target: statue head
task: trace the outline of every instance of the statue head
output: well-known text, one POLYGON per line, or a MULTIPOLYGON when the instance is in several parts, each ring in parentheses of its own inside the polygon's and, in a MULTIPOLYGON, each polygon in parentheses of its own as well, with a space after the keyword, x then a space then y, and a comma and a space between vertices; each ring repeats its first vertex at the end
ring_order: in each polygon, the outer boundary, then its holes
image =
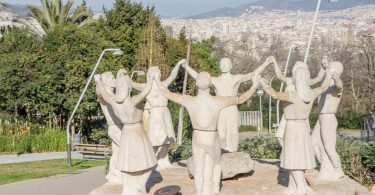
POLYGON ((129 96, 132 88, 132 81, 130 77, 125 73, 127 72, 123 70, 125 69, 120 69, 117 74, 116 81, 116 94, 115 96, 116 102, 121 103, 129 96))
POLYGON ((294 83, 295 87, 297 93, 305 103, 309 103, 312 99, 312 95, 311 90, 309 83, 310 79, 310 72, 309 72, 307 64, 297 61, 293 68, 292 74, 293 85, 294 83))
POLYGON ((232 63, 230 59, 228 58, 222 58, 220 61, 220 68, 222 73, 227 73, 231 71, 232 67, 232 63))
POLYGON ((343 69, 343 65, 342 63, 337 61, 333 61, 333 62, 328 63, 327 68, 331 70, 334 73, 332 74, 336 74, 340 76, 343 72, 344 68, 343 69))
POLYGON ((211 75, 207 72, 200 72, 197 77, 196 81, 196 85, 199 89, 204 90, 209 89, 211 85, 211 75))
POLYGON ((322 59, 322 67, 325 69, 327 69, 328 63, 328 56, 326 55, 324 55, 322 59))
POLYGON ((112 94, 114 94, 114 92, 116 81, 114 76, 112 72, 105 72, 100 75, 101 81, 103 83, 104 89, 107 93, 112 94))

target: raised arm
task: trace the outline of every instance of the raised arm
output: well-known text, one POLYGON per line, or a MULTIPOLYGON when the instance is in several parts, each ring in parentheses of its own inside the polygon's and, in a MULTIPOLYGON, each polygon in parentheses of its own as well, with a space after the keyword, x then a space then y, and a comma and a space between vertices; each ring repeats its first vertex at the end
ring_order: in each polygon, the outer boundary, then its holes
POLYGON ((272 61, 276 75, 278 79, 285 83, 287 83, 291 78, 284 76, 281 70, 279 65, 277 63, 276 59, 274 58, 273 57, 272 61))
POLYGON ((154 72, 155 72, 153 68, 150 68, 147 74, 147 80, 146 85, 143 91, 136 95, 131 98, 132 103, 135 105, 139 104, 150 92, 152 87, 152 84, 154 76, 154 72))
POLYGON ((163 95, 168 99, 179 104, 184 106, 183 98, 184 96, 179 94, 170 92, 168 89, 168 88, 165 87, 160 80, 161 79, 156 78, 154 81, 158 86, 163 95))
POLYGON ((186 63, 181 65, 183 66, 182 67, 186 69, 189 75, 190 75, 195 81, 198 75, 198 72, 193 69, 186 63))
POLYGON ((164 81, 163 80, 163 84, 166 86, 169 86, 177 76, 179 69, 182 64, 186 64, 187 63, 186 59, 183 59, 179 61, 172 70, 168 78, 164 81))
POLYGON ((313 89, 313 93, 314 97, 315 98, 322 94, 323 92, 327 90, 331 82, 332 76, 333 75, 332 71, 328 69, 329 70, 326 70, 325 78, 324 79, 321 85, 321 86, 318 87, 313 89))
POLYGON ((132 87, 136 90, 138 91, 142 91, 145 90, 146 86, 146 83, 137 83, 133 81, 132 83, 132 87))
POLYGON ((252 79, 254 75, 258 75, 262 73, 267 66, 272 63, 272 59, 273 57, 271 56, 269 57, 267 57, 267 58, 263 64, 252 72, 245 74, 239 74, 241 83, 244 82, 248 81, 252 79))
POLYGON ((309 84, 311 86, 315 85, 320 82, 323 81, 325 73, 325 71, 323 67, 321 67, 316 78, 312 79, 310 79, 309 84))
POLYGON ((273 98, 276 99, 283 101, 293 102, 293 94, 289 92, 278 92, 274 90, 271 86, 270 87, 262 77, 260 80, 260 84, 261 84, 264 91, 273 98))
POLYGON ((115 97, 107 92, 104 88, 104 84, 102 83, 100 75, 95 75, 96 89, 96 93, 100 101, 105 101, 102 103, 112 104, 116 104, 115 97))
POLYGON ((334 74, 333 77, 333 79, 335 83, 336 88, 340 96, 342 94, 343 90, 343 83, 341 79, 340 80, 340 75, 336 74, 334 74))

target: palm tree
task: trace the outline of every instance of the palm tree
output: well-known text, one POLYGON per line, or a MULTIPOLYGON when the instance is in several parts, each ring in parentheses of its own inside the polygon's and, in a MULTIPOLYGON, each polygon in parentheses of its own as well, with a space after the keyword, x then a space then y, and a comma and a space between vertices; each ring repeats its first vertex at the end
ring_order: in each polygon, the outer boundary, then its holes
POLYGON ((71 13, 70 12, 74 3, 74 0, 69 0, 64 6, 62 0, 40 0, 42 6, 40 7, 29 5, 28 7, 32 13, 33 17, 35 18, 45 31, 53 30, 56 26, 70 24, 76 24, 78 25, 87 19, 89 19, 92 15, 91 11, 87 9, 85 0, 81 5, 76 8, 76 10, 71 13))

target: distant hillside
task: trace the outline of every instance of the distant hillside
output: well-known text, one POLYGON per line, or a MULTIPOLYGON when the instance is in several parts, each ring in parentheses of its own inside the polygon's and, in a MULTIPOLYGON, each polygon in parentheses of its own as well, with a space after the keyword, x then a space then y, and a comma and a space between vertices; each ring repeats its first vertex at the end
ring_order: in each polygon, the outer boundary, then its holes
POLYGON ((28 15, 26 14, 30 13, 29 8, 28 10, 27 5, 11 4, 7 4, 8 7, 3 10, 8 11, 22 15, 28 15))
MULTIPOLYGON (((185 18, 192 19, 198 19, 220 17, 237 17, 247 12, 253 6, 260 6, 264 8, 264 10, 275 10, 273 9, 282 10, 295 10, 310 11, 314 11, 316 7, 317 1, 315 0, 261 0, 256 2, 242 5, 237 7, 231 8, 228 7, 215 10, 196 15, 187 17, 185 18)), ((322 0, 321 10, 336 10, 345 9, 361 5, 375 4, 375 0, 339 0, 334 3, 330 3, 326 0, 322 0)))

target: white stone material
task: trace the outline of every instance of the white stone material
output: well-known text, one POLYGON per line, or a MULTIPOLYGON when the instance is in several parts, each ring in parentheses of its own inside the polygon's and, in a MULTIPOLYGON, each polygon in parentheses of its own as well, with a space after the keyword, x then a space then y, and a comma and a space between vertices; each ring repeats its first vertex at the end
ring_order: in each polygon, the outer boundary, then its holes
MULTIPOLYGON (((197 96, 182 95, 170 92, 162 83, 159 79, 155 80, 163 94, 169 99, 185 107, 189 114, 193 128, 194 128, 192 144, 193 150, 193 160, 195 169, 194 178, 197 195, 201 195, 205 194, 209 195, 220 192, 220 180, 221 176, 220 159, 221 151, 218 132, 217 131, 218 120, 220 112, 223 108, 243 103, 254 94, 258 86, 258 81, 253 80, 253 85, 251 89, 239 97, 231 97, 213 96, 210 94, 211 78, 210 74, 206 72, 202 72, 196 75, 196 85, 198 89, 198 92, 197 96)), ((160 71, 157 76, 160 78, 160 71)))
POLYGON ((318 100, 318 104, 319 118, 314 128, 312 133, 312 137, 314 148, 315 155, 321 164, 317 180, 323 180, 336 181, 344 176, 344 173, 342 169, 341 164, 340 158, 336 151, 336 132, 338 124, 337 120, 335 115, 339 106, 341 100, 343 89, 343 85, 340 76, 343 71, 343 65, 339 62, 330 62, 326 68, 333 71, 333 77, 330 82, 329 88, 320 96, 318 100))
MULTIPOLYGON (((121 130, 123 126, 123 124, 120 120, 116 115, 111 105, 103 99, 100 93, 100 89, 97 85, 97 89, 96 91, 101 108, 107 122, 108 128, 108 134, 111 140, 112 149, 112 153, 109 164, 109 170, 106 178, 109 183, 122 183, 121 171, 114 166, 118 158, 118 152, 120 141, 121 134, 121 130)), ((109 94, 114 95, 115 86, 116 82, 114 75, 110 72, 106 72, 99 75, 95 75, 95 81, 99 81, 101 77, 102 86, 105 91, 109 94)))
MULTIPOLYGON (((151 142, 152 146, 157 147, 156 155, 158 162, 158 169, 170 168, 171 166, 169 159, 168 150, 168 145, 175 143, 175 135, 171 116, 170 112, 168 108, 168 99, 163 95, 158 87, 154 81, 150 93, 146 96, 147 102, 147 109, 145 109, 144 118, 147 121, 144 121, 144 126, 147 133, 151 142)), ((170 76, 166 80, 162 81, 163 87, 168 87, 173 81, 176 77, 178 73, 179 68, 181 64, 186 63, 186 59, 181 59, 177 64, 172 70, 170 76)), ((145 89, 146 84, 142 83, 133 83, 133 87, 137 90, 141 91, 145 89)))
POLYGON ((97 77, 96 80, 98 90, 101 98, 102 98, 112 106, 117 116, 124 125, 122 129, 118 154, 118 159, 116 163, 116 168, 123 172, 122 173, 124 187, 122 193, 123 195, 146 194, 146 183, 153 168, 156 164, 156 158, 151 144, 148 137, 141 124, 142 120, 143 105, 139 105, 150 92, 154 75, 154 69, 150 69, 147 76, 147 84, 144 90, 137 95, 131 97, 130 94, 132 87, 132 81, 126 74, 126 70, 120 70, 117 75, 116 82, 116 94, 108 94, 104 89, 104 83, 102 82, 102 78, 97 77))
MULTIPOLYGON (((271 62, 271 58, 267 58, 265 62, 258 68, 253 72, 246 74, 239 74, 235 75, 231 74, 232 64, 231 60, 228 58, 223 58, 220 62, 220 67, 222 74, 218 77, 212 77, 212 85, 214 86, 216 95, 219 96, 238 96, 238 89, 241 83, 251 80, 253 76, 262 72, 271 62)), ((235 152, 238 150, 239 138, 239 127, 238 110, 236 105, 222 109, 218 117, 218 123, 217 128, 219 133, 220 139, 221 148, 228 152, 235 152)), ((182 65, 194 79, 197 79, 198 73, 189 66, 187 64, 182 65)))
POLYGON ((314 168, 316 166, 309 126, 307 122, 309 116, 315 99, 326 90, 332 77, 332 70, 327 70, 324 81, 321 86, 313 89, 310 88, 310 73, 306 64, 298 61, 293 68, 292 75, 293 73, 292 81, 295 86, 295 90, 286 92, 277 92, 269 86, 265 80, 260 79, 261 84, 266 93, 270 95, 272 98, 281 100, 284 112, 284 116, 286 121, 283 144, 283 150, 280 158, 281 160, 281 167, 289 170, 290 174, 290 178, 286 194, 306 194, 311 192, 311 188, 307 185, 303 171, 314 168))
MULTIPOLYGON (((225 153, 221 155, 221 162, 220 160, 221 168, 221 178, 223 179, 227 179, 232 178, 238 175, 243 174, 249 173, 254 170, 254 167, 255 163, 251 158, 249 154, 242 152, 235 152, 233 153, 225 153)), ((194 176, 194 167, 193 158, 189 158, 187 161, 187 166, 189 175, 194 176)))

